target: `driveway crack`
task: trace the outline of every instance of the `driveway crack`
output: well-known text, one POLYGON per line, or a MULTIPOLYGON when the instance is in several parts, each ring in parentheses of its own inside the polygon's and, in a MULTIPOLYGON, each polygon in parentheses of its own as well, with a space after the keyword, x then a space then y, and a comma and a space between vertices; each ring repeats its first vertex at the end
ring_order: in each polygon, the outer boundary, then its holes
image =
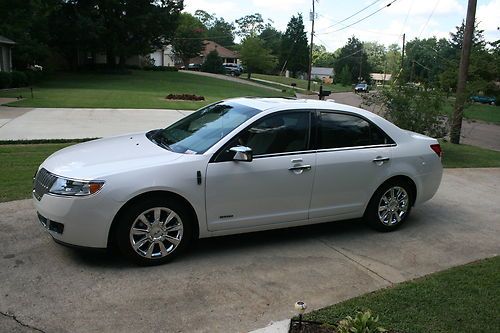
POLYGON ((383 276, 372 269, 353 258, 348 255, 339 249, 318 238, 317 240, 327 247, 333 250, 343 256, 349 260, 362 267, 373 274, 392 285, 395 283, 383 276))
POLYGON ((39 332, 45 333, 46 332, 42 330, 33 326, 26 324, 19 320, 15 315, 6 313, 0 311, 0 314, 4 316, 12 319, 22 326, 36 331, 39 332))

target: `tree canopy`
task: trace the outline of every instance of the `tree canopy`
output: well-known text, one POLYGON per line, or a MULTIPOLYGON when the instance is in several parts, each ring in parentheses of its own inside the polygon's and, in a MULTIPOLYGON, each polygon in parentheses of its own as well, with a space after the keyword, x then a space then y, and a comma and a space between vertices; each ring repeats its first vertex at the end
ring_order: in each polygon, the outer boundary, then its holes
POLYGON ((303 22, 302 15, 298 14, 297 16, 293 16, 288 23, 287 28, 281 39, 281 50, 279 59, 280 65, 292 72, 293 77, 299 72, 305 72, 308 70, 309 54, 308 42, 303 22))

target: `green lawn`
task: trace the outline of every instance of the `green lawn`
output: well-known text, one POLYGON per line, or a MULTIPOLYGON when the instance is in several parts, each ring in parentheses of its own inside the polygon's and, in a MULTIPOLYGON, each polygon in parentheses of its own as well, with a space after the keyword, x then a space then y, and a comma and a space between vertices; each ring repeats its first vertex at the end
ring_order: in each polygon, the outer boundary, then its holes
POLYGON ((444 168, 456 168, 479 167, 500 167, 500 152, 462 144, 458 145, 452 144, 441 140, 440 142, 443 152, 443 156, 442 160, 444 168))
MULTIPOLYGON (((479 120, 500 125, 500 106, 496 106, 485 104, 474 103, 472 104, 467 104, 464 111, 464 117, 468 119, 475 120, 479 120)), ((453 105, 449 100, 444 106, 444 110, 450 117, 453 112, 453 105)))
POLYGON ((500 325, 499 307, 500 303, 500 256, 470 264, 454 268, 411 281, 399 284, 393 287, 377 291, 333 305, 305 315, 305 319, 323 322, 333 325, 348 315, 354 316, 357 311, 370 309, 374 315, 380 315, 380 326, 402 332, 421 333, 436 332, 448 332, 461 333, 498 332, 500 325))
MULTIPOLYGON (((289 87, 292 83, 296 83, 297 87, 307 89, 307 80, 297 79, 293 78, 289 78, 282 76, 273 75, 257 74, 252 74, 252 78, 262 79, 288 85, 289 87)), ((345 86, 338 84, 323 84, 324 90, 330 90, 333 92, 348 92, 353 90, 351 86, 345 86)), ((314 83, 312 80, 311 85, 311 90, 318 91, 320 84, 314 83)))
POLYGON ((0 172, 0 202, 10 201, 19 199, 23 199, 31 197, 32 179, 38 167, 43 161, 46 158, 54 152, 67 146, 73 143, 64 143, 62 144, 24 144, 0 145, 0 172))
POLYGON ((207 77, 187 73, 175 72, 133 71, 129 74, 70 73, 59 73, 51 76, 34 88, 34 99, 30 98, 29 88, 0 92, 0 97, 15 97, 21 95, 26 99, 12 103, 8 105, 23 107, 71 107, 94 108, 152 108, 185 109, 193 110, 212 102, 231 97, 248 96, 258 96, 267 97, 282 96, 282 93, 263 88, 207 77), (206 100, 198 102, 182 101, 167 101, 164 96, 171 94, 193 94, 204 96, 206 100))
MULTIPOLYGON (((33 174, 41 162, 52 153, 74 143, 52 143, 48 144, 0 144, 0 182, 0 202, 29 198, 31 191, 33 174)), ((450 168, 463 167, 500 167, 500 152, 493 151, 465 145, 455 145, 445 142, 441 142, 444 153, 443 162, 444 167, 450 168)))

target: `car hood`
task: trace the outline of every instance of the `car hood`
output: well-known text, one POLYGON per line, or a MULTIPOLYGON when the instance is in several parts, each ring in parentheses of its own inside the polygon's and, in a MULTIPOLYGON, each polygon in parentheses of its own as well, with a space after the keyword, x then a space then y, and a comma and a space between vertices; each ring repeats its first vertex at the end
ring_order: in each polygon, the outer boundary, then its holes
POLYGON ((172 152, 158 146, 149 140, 144 133, 126 135, 91 141, 68 147, 58 151, 47 158, 41 166, 50 172, 57 175, 75 179, 82 179, 89 180, 101 178, 111 174, 168 163, 178 159, 182 154, 172 152))

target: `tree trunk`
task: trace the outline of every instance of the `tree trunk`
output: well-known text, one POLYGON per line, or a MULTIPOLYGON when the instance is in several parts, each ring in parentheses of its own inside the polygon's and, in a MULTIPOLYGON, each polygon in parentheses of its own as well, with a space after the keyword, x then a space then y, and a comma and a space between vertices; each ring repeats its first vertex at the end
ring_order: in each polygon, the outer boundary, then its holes
POLYGON ((469 0, 468 5, 465 30, 463 40, 463 45, 461 55, 459 70, 455 105, 452 120, 450 138, 451 143, 458 144, 460 143, 460 137, 462 124, 464 105, 466 98, 466 83, 469 65, 470 53, 471 53, 474 25, 477 0, 469 0))

